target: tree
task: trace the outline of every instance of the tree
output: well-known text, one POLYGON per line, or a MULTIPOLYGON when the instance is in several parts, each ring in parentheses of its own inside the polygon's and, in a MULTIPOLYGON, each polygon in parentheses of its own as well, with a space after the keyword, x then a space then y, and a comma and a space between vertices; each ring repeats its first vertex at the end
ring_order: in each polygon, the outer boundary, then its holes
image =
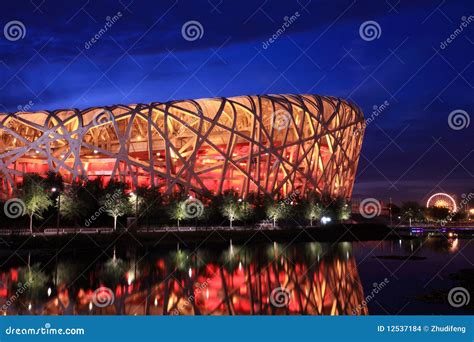
POLYGON ((175 199, 170 202, 169 208, 169 212, 170 218, 176 220, 177 222, 177 226, 179 229, 180 225, 180 221, 185 219, 186 217, 186 212, 185 205, 183 205, 184 201, 184 200, 175 199))
POLYGON ((401 211, 402 217, 406 220, 420 221, 423 220, 423 209, 417 202, 413 201, 410 201, 402 203, 401 211))
POLYGON ((131 211, 131 205, 129 197, 125 194, 125 184, 120 182, 113 181, 111 180, 105 189, 106 195, 101 198, 100 203, 102 206, 99 211, 103 210, 110 216, 114 218, 114 232, 117 228, 117 219, 131 211))
POLYGON ((160 216, 163 207, 162 204, 162 196, 157 188, 137 187, 134 192, 134 196, 132 196, 132 206, 136 212, 137 220, 141 217, 145 218, 148 226, 148 220, 153 217, 160 216))
POLYGON ((347 203, 346 199, 340 197, 336 199, 335 208, 337 220, 342 221, 347 220, 350 218, 351 212, 351 207, 349 203, 347 203))
POLYGON ((30 233, 33 234, 33 217, 41 219, 43 218, 42 215, 44 211, 50 207, 53 203, 50 197, 44 187, 43 180, 39 175, 35 174, 27 174, 19 188, 19 198, 24 204, 24 214, 28 215, 30 223, 29 224, 30 233))
POLYGON ((240 219, 245 221, 253 216, 254 209, 252 205, 248 202, 246 200, 242 200, 240 201, 239 202, 240 206, 239 204, 240 219))
POLYGON ((280 201, 275 203, 275 202, 268 204, 266 210, 267 216, 268 218, 273 220, 273 227, 276 227, 276 224, 278 220, 285 218, 289 215, 290 211, 290 205, 289 205, 284 201, 280 201))
POLYGON ((442 207, 437 207, 433 206, 425 209, 425 214, 426 218, 430 221, 441 222, 448 220, 449 217, 450 219, 450 212, 448 208, 442 207))
POLYGON ((77 220, 84 216, 87 212, 88 206, 87 202, 84 200, 84 196, 81 196, 81 192, 83 189, 82 184, 74 182, 69 189, 64 192, 61 197, 60 215, 65 218, 73 221, 76 226, 77 224, 77 220))
POLYGON ((222 200, 221 211, 222 215, 228 219, 230 224, 231 229, 235 220, 244 220, 248 218, 252 215, 253 209, 249 202, 245 201, 241 198, 239 198, 239 194, 235 191, 231 190, 224 193, 222 200))
POLYGON ((321 204, 314 201, 308 201, 306 206, 305 215, 306 213, 306 218, 310 220, 310 226, 313 226, 313 220, 320 220, 323 214, 323 208, 321 204))
POLYGON ((230 228, 232 229, 232 225, 234 220, 236 220, 240 218, 239 214, 239 206, 237 201, 230 199, 226 201, 225 201, 223 205, 222 206, 222 213, 225 217, 229 219, 230 224, 230 228))

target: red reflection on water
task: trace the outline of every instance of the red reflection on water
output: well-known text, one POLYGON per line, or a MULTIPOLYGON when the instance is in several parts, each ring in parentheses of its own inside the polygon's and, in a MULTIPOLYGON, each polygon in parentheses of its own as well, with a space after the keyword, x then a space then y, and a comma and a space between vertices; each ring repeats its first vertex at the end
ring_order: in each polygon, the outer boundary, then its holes
MULTIPOLYGON (((299 252, 293 256, 277 254, 277 244, 271 248, 266 262, 257 262, 243 254, 224 253, 224 263, 222 258, 210 262, 200 263, 196 255, 188 255, 184 252, 176 252, 171 261, 169 257, 162 257, 137 269, 136 265, 125 271, 116 283, 103 281, 105 276, 96 270, 92 270, 85 276, 92 286, 71 290, 71 284, 61 283, 49 298, 45 298, 45 290, 40 290, 37 298, 33 293, 37 292, 33 285, 25 295, 20 295, 7 307, 6 314, 67 314, 184 315, 234 315, 238 314, 269 315, 335 315, 368 314, 367 308, 361 305, 364 300, 364 295, 356 265, 349 246, 336 253, 325 253, 318 244, 313 244, 313 250, 299 252), (112 304, 102 308, 95 305, 93 299, 94 290, 101 286, 110 287, 114 296, 112 304)), ((7 284, 12 282, 16 269, 0 274, 7 284)), ((12 290, 15 286, 5 286, 3 290, 10 289, 1 299, 3 303, 14 294, 12 290)))

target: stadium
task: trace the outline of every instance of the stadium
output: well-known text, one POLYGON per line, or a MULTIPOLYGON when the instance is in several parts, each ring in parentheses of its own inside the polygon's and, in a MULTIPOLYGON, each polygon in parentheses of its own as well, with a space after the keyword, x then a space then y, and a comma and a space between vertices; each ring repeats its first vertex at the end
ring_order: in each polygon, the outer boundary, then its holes
POLYGON ((225 98, 216 98, 88 108, 84 110, 72 109, 32 112, 0 113, 0 189, 6 198, 12 194, 25 173, 34 172, 42 174, 52 171, 60 173, 66 183, 82 178, 93 179, 99 177, 106 183, 110 179, 124 181, 132 189, 138 186, 151 186, 168 193, 178 191, 193 194, 219 193, 232 188, 244 197, 251 192, 274 196, 284 196, 296 191, 303 193, 308 190, 347 198, 351 195, 364 132, 363 112, 356 106, 344 100, 333 97, 313 95, 256 95, 225 98))

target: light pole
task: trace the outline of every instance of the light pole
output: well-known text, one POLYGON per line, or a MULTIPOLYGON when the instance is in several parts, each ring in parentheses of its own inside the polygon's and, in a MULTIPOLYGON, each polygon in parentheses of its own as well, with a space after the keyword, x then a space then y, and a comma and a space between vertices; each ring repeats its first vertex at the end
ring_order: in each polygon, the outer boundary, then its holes
POLYGON ((61 195, 57 188, 55 187, 54 187, 50 190, 54 193, 58 192, 58 207, 57 220, 56 224, 57 228, 57 235, 59 235, 60 216, 61 196, 61 195))
POLYGON ((390 204, 389 210, 390 218, 390 224, 391 228, 393 226, 392 219, 392 199, 391 197, 389 198, 390 204))
POLYGON ((132 196, 132 200, 134 197, 135 201, 135 228, 138 229, 138 193, 131 192, 130 195, 132 196))

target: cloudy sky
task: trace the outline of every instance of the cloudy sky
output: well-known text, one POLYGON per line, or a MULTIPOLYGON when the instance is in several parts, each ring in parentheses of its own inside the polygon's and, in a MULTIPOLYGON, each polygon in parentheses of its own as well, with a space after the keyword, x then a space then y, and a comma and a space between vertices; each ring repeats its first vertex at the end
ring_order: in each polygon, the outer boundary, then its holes
POLYGON ((0 24, 4 29, 0 39, 0 111, 10 112, 31 107, 32 111, 46 109, 77 108, 124 103, 134 103, 205 97, 274 93, 310 93, 343 97, 358 104, 369 119, 354 192, 356 198, 374 197, 384 200, 392 197, 395 202, 411 199, 422 201, 435 192, 441 191, 458 195, 474 190, 473 115, 474 57, 474 7, 471 0, 445 1, 391 0, 381 1, 328 0, 268 1, 224 1, 220 0, 188 1, 69 1, 20 0, 1 3, 0 24))

